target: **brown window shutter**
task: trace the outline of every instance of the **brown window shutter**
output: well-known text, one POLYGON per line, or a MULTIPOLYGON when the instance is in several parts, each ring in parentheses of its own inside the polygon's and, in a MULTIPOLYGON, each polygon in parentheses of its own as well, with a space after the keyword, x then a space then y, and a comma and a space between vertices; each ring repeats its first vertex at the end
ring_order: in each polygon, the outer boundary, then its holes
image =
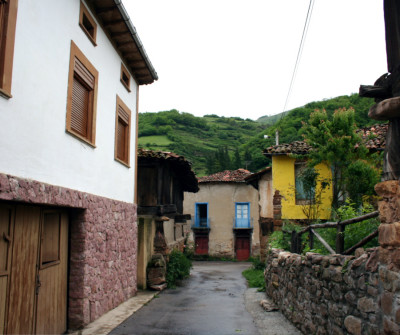
POLYGON ((75 57, 74 70, 74 71, 90 89, 93 89, 94 88, 95 80, 94 76, 90 73, 82 63, 76 58, 75 57))
POLYGON ((88 126, 89 112, 90 92, 87 87, 84 86, 79 79, 74 75, 73 82, 72 96, 71 113, 71 129, 87 139, 88 136, 88 126))
POLYGON ((117 133, 117 158, 125 162, 127 161, 127 130, 128 126, 126 122, 119 116, 118 118, 117 133))

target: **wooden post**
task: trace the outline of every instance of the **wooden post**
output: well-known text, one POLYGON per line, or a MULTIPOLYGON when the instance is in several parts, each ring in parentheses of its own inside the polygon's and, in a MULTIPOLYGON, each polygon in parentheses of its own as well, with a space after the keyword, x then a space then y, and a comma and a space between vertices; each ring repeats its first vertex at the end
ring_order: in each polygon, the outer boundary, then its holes
POLYGON ((337 226, 336 243, 336 253, 338 254, 342 254, 344 250, 344 238, 345 226, 343 225, 339 222, 337 226))
POLYGON ((297 233, 294 229, 291 234, 291 252, 293 253, 297 253, 298 251, 297 243, 298 241, 297 237, 297 233))
POLYGON ((309 246, 310 250, 314 249, 314 235, 310 229, 309 234, 309 246))

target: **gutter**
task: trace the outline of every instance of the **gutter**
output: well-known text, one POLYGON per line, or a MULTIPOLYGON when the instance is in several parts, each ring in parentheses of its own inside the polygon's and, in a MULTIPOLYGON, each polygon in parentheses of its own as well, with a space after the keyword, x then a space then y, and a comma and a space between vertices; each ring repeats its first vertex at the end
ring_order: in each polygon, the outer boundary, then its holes
POLYGON ((143 58, 154 80, 158 80, 158 76, 147 54, 134 26, 131 21, 129 16, 124 6, 123 5, 121 0, 114 0, 114 2, 123 18, 129 30, 131 35, 137 46, 139 51, 143 58))

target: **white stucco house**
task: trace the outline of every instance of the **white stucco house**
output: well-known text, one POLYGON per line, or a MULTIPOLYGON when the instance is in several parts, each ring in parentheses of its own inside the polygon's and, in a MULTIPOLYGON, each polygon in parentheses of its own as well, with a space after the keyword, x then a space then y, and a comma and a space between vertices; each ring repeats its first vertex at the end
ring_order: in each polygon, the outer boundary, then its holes
POLYGON ((58 0, 28 1, 8 0, 0 2, 0 287, 0 333, 63 333, 69 329, 77 329, 87 324, 134 295, 136 291, 137 239, 136 206, 135 192, 138 107, 139 86, 152 83, 159 78, 121 1, 113 0, 58 0))

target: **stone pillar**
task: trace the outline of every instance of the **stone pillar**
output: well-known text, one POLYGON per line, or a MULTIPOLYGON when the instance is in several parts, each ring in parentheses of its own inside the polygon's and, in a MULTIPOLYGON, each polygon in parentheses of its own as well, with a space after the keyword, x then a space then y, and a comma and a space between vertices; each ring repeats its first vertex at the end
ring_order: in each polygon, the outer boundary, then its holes
POLYGON ((379 242, 380 246, 379 251, 380 259, 380 263, 387 265, 389 270, 400 271, 400 182, 397 180, 392 180, 390 181, 385 181, 380 183, 375 186, 375 190, 380 197, 379 206, 379 211, 381 224, 379 227, 379 242))
POLYGON ((379 305, 381 312, 381 322, 380 327, 383 331, 383 334, 400 334, 400 260, 400 181, 396 180, 390 180, 379 183, 375 186, 375 190, 380 197, 379 206, 379 211, 381 224, 379 228, 379 280, 380 287, 378 299, 379 305))

